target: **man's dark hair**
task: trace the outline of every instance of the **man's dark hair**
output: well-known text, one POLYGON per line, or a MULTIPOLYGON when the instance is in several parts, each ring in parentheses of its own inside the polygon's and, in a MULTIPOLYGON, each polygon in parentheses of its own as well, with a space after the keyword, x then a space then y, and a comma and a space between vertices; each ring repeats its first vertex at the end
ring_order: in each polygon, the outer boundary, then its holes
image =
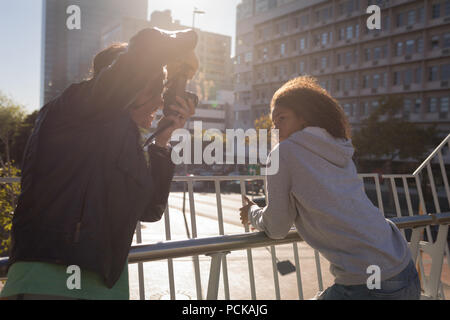
POLYGON ((97 54, 94 59, 92 69, 93 73, 93 77, 95 77, 105 68, 111 65, 117 58, 120 54, 126 51, 128 47, 128 43, 115 43, 110 46, 97 54))

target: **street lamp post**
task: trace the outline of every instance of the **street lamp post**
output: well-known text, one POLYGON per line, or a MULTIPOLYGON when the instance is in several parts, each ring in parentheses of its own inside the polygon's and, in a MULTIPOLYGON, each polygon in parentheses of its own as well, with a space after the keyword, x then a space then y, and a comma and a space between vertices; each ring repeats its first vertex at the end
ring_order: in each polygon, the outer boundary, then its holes
POLYGON ((197 14, 204 14, 207 12, 199 10, 195 7, 194 6, 193 17, 192 29, 195 29, 195 18, 197 14))
MULTIPOLYGON (((185 214, 186 204, 185 206, 186 198, 186 183, 184 183, 183 192, 183 205, 182 210, 185 222, 185 225, 188 237, 190 238, 190 234, 188 230, 188 226, 185 214)), ((193 15, 192 29, 195 30, 195 18, 197 14, 204 14, 207 12, 199 10, 195 7, 194 6, 193 15)), ((186 178, 187 174, 187 165, 185 162, 184 167, 184 175, 186 178)), ((190 121, 188 118, 187 123, 187 129, 189 130, 190 125, 190 121)))

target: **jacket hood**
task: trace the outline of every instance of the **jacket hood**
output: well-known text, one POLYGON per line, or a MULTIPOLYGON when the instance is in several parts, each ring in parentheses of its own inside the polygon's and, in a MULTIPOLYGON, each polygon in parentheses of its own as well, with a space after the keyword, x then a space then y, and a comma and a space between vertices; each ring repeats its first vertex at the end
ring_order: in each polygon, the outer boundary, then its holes
POLYGON ((301 146, 306 149, 322 158, 339 167, 345 167, 351 160, 354 153, 354 149, 351 140, 343 139, 338 139, 329 134, 325 129, 317 127, 308 127, 300 131, 296 132, 289 137, 288 141, 301 146))

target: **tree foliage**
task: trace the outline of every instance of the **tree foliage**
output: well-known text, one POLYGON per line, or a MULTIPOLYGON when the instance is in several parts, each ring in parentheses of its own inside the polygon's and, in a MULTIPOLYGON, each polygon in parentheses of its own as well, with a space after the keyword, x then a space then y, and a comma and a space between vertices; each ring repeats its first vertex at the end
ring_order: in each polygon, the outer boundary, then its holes
POLYGON ((4 95, 0 93, 0 165, 4 168, 11 163, 11 147, 13 143, 13 139, 18 130, 18 129, 24 118, 25 114, 24 109, 21 105, 17 104, 13 101, 4 95))
MULTIPOLYGON (((14 165, 15 162, 20 162, 25 148, 26 142, 33 128, 38 111, 25 117, 24 107, 18 104, 0 92, 0 178, 20 177, 20 171, 14 165)), ((10 235, 12 224, 12 219, 16 204, 17 198, 20 192, 20 183, 0 183, 0 256, 8 255, 9 248, 11 242, 10 235)))
MULTIPOLYGON (((10 183, 6 184, 0 184, 0 256, 8 256, 9 250, 11 243, 10 232, 11 234, 12 220, 13 214, 16 204, 16 200, 20 192, 20 183, 10 183)), ((10 166, 8 170, 0 167, 0 178, 4 178, 13 176, 18 178, 20 175, 20 171, 16 168, 14 166, 10 166)))
POLYGON ((403 98, 396 96, 389 96, 379 100, 379 107, 371 113, 369 117, 362 121, 360 130, 354 133, 353 141, 358 158, 369 158, 384 159, 391 162, 397 159, 403 160, 408 159, 421 160, 437 142, 437 130, 433 127, 423 127, 419 124, 408 121, 405 117, 406 115, 403 110, 403 98))

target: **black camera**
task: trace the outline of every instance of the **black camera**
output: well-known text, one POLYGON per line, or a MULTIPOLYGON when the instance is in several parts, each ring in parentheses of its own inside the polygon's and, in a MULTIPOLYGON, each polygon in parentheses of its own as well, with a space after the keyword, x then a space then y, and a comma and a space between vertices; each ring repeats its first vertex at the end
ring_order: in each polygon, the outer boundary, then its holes
POLYGON ((169 109, 170 104, 171 105, 177 104, 176 97, 179 96, 189 100, 193 101, 195 106, 198 106, 199 99, 197 95, 191 92, 186 91, 186 86, 188 77, 187 75, 189 66, 182 66, 180 71, 171 79, 171 75, 169 73, 168 86, 163 95, 164 106, 163 113, 165 116, 169 116, 173 111, 169 109))

